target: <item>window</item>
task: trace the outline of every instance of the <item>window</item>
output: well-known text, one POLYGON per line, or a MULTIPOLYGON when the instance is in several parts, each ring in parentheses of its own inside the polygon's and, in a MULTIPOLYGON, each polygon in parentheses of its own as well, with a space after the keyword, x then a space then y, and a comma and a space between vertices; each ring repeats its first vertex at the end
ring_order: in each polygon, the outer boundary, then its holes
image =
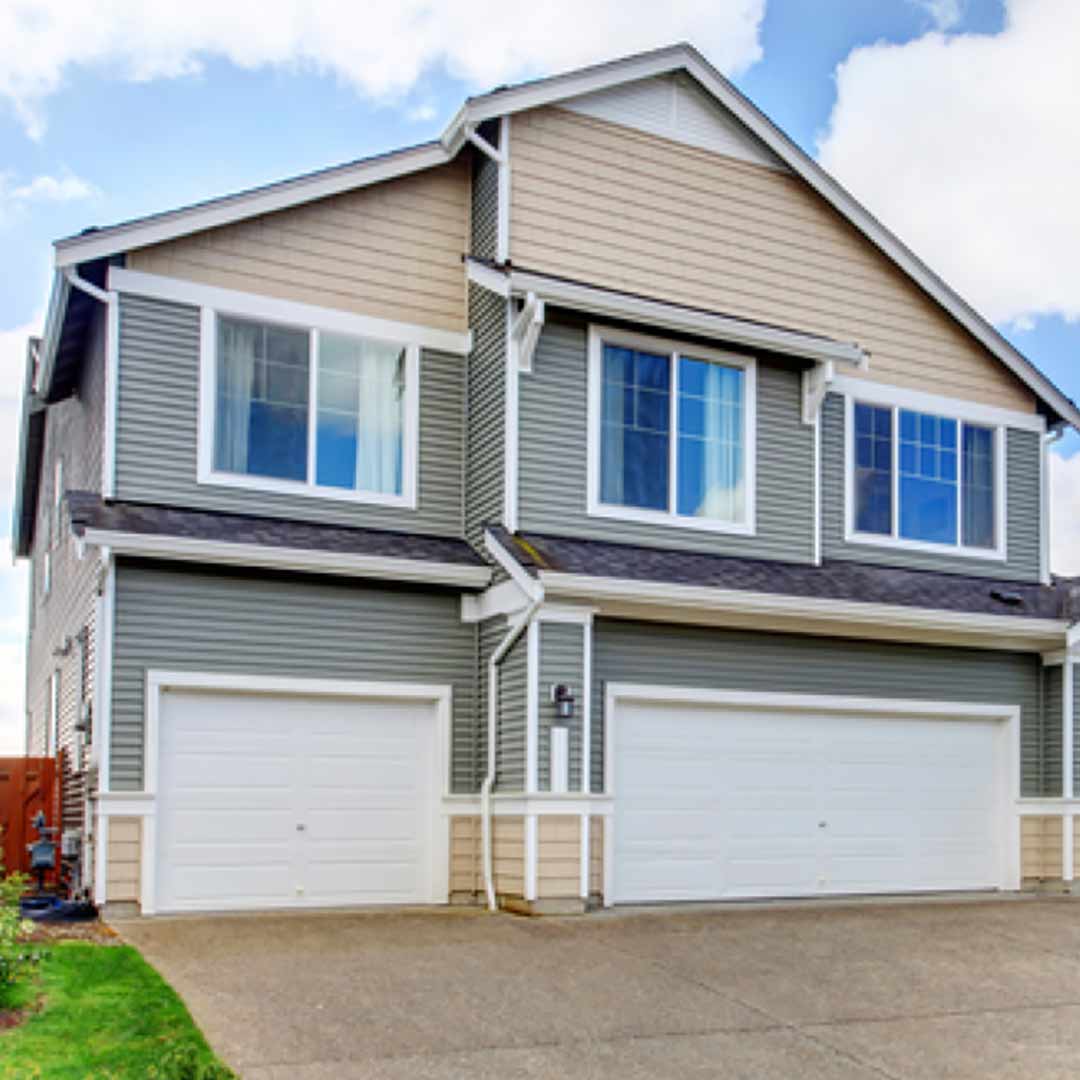
POLYGON ((997 471, 1000 448, 1000 428, 907 408, 853 402, 850 409, 852 465, 852 521, 855 539, 879 538, 900 546, 951 547, 965 553, 1003 556, 997 471))
POLYGON ((53 546, 59 545, 62 526, 62 505, 64 477, 63 459, 58 456, 54 468, 54 482, 52 511, 50 523, 50 541, 53 546))
POLYGON ((591 330, 590 512, 598 515, 692 527, 748 532, 752 530, 754 362, 694 347, 595 329, 591 330))
POLYGON ((407 506, 415 505, 415 477, 419 352, 417 347, 308 328, 299 328, 204 312, 215 323, 212 357, 204 360, 203 420, 200 451, 200 481, 407 506))
POLYGON ((43 599, 48 597, 51 591, 52 577, 52 552, 46 549, 43 555, 42 592, 43 599))
POLYGON ((59 743, 60 689, 60 672, 57 670, 52 673, 50 679, 47 714, 46 719, 46 743, 45 756, 50 757, 56 753, 59 743))

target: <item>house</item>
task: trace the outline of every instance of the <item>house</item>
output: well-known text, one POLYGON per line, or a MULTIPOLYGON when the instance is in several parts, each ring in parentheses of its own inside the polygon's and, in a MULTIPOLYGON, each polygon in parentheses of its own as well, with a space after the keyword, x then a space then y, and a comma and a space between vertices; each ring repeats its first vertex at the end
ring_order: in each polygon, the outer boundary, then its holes
POLYGON ((688 46, 671 47, 468 99, 438 141, 61 240, 44 336, 29 343, 15 526, 17 554, 32 564, 26 739, 31 753, 64 752, 72 865, 99 902, 157 912, 485 900, 532 911, 578 911, 592 904, 987 889, 1073 882, 1079 729, 1074 677, 1080 592, 1048 571, 1047 446, 1080 415, 1065 396, 688 46))

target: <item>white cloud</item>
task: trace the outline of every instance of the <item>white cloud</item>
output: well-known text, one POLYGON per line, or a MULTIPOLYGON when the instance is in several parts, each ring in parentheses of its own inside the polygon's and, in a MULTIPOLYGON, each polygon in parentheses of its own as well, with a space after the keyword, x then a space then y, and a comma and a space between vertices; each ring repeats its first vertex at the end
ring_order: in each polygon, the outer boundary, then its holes
POLYGON ((4 41, 4 63, 0 67, 0 96, 7 98, 31 136, 39 139, 45 130, 44 100, 62 87, 66 75, 75 67, 94 68, 110 76, 142 81, 198 74, 207 58, 223 58, 242 68, 278 67, 309 70, 330 75, 377 100, 402 97, 425 71, 438 66, 478 88, 686 39, 694 41, 726 73, 743 69, 760 57, 758 31, 766 0, 673 0, 660 6, 647 0, 550 0, 545 5, 511 0, 455 0, 432 5, 428 0, 357 4, 354 0, 266 0, 258 6, 257 30, 253 30, 251 7, 208 0, 180 3, 116 0, 106 5, 75 4, 67 0, 38 0, 33 4, 0 4, 0 41, 4 41))
POLYGON ((66 202, 86 199, 98 194, 97 190, 89 183, 69 173, 58 177, 47 175, 39 175, 27 183, 17 186, 5 188, 5 184, 10 181, 10 177, 0 177, 0 195, 16 202, 66 202))
POLYGON ((1055 454, 1050 456, 1051 559, 1052 572, 1067 576, 1080 576, 1080 452, 1067 459, 1055 454))
POLYGON ((994 36, 928 34, 904 45, 881 43, 854 50, 837 70, 837 100, 819 149, 821 163, 900 236, 946 280, 994 322, 1010 322, 1035 315, 1058 314, 1070 320, 1080 317, 1080 275, 1075 271, 1080 242, 1080 201, 1076 194, 1080 165, 1077 112, 1080 107, 1080 67, 1075 56, 1080 34, 1080 5, 1069 0, 1007 0, 1005 30, 994 36))
POLYGON ((945 31, 954 28, 963 18, 965 5, 963 0, 909 0, 928 14, 938 30, 945 31))

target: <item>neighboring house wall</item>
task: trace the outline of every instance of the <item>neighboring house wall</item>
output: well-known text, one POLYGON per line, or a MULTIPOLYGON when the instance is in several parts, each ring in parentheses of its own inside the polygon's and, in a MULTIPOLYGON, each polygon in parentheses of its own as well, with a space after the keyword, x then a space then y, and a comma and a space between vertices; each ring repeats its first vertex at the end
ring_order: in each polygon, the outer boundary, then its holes
POLYGON ((467 161, 462 156, 453 163, 239 223, 216 228, 128 253, 128 268, 268 296, 451 330, 466 329, 466 301, 461 259, 467 245, 470 198, 467 161))
POLYGON ((517 266, 861 344, 872 355, 867 377, 934 393, 1033 412, 1034 396, 916 285, 800 179, 780 171, 558 108, 542 108, 513 116, 511 134, 511 258, 517 266))
POLYGON ((1041 454, 1040 438, 1037 432, 1012 428, 1006 429, 1006 520, 1007 560, 1002 560, 913 551, 856 543, 845 543, 845 420, 844 397, 829 393, 823 408, 822 448, 822 472, 823 551, 825 558, 839 558, 870 563, 1038 582, 1041 570, 1040 492, 1041 454))
POLYGON ((28 755, 42 755, 46 749, 46 724, 51 712, 51 679, 59 672, 59 747, 69 752, 68 771, 64 778, 64 812, 66 824, 75 828, 82 823, 85 776, 82 766, 88 763, 90 731, 83 735, 75 730, 84 704, 92 701, 94 681, 95 611, 99 563, 92 551, 80 559, 63 509, 55 511, 56 461, 63 460, 63 490, 101 490, 104 402, 104 308, 96 308, 77 386, 72 396, 48 406, 32 552, 31 603, 33 609, 27 645, 26 696, 28 719, 28 755), (51 556, 50 589, 45 595, 45 552, 51 556))
POLYGON ((413 510, 323 498, 199 484, 197 478, 200 314, 196 307, 122 294, 120 301, 120 362, 116 462, 116 494, 119 499, 234 512, 270 515, 329 523, 458 536, 462 534, 465 358, 424 349, 420 363, 420 416, 418 506, 413 510))
POLYGON ((605 683, 624 682, 669 686, 1020 705, 1021 709, 1021 778, 1023 795, 1058 795, 1051 761, 1052 717, 1041 714, 1041 661, 1038 655, 986 650, 669 625, 660 623, 599 619, 595 623, 593 653, 593 790, 603 790, 603 712, 605 683))
POLYGON ((451 790, 474 790, 476 729, 476 627, 460 620, 460 595, 453 591, 433 591, 256 572, 244 574, 119 559, 116 574, 111 760, 111 780, 114 790, 140 790, 143 782, 145 680, 148 669, 181 670, 351 680, 391 681, 451 685, 453 694, 451 790))
POLYGON ((756 536, 747 536, 587 516, 587 386, 588 382, 587 323, 560 312, 550 317, 542 333, 531 372, 520 375, 519 521, 521 530, 698 551, 808 562, 813 559, 813 430, 801 422, 801 375, 795 368, 760 359, 757 369, 757 443, 756 536))

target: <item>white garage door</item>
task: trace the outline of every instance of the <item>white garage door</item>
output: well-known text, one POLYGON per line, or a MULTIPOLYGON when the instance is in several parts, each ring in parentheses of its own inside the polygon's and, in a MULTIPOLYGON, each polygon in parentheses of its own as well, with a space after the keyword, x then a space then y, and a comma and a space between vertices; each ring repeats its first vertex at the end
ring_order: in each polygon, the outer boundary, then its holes
POLYGON ((625 702, 617 705, 614 738, 615 829, 612 893, 614 903, 994 888, 1003 883, 998 723, 989 721, 854 715, 825 715, 699 705, 625 702))
POLYGON ((434 895, 434 802, 438 795, 435 704, 408 701, 173 691, 163 691, 160 708, 156 899, 158 911, 177 911, 445 901, 434 895))

